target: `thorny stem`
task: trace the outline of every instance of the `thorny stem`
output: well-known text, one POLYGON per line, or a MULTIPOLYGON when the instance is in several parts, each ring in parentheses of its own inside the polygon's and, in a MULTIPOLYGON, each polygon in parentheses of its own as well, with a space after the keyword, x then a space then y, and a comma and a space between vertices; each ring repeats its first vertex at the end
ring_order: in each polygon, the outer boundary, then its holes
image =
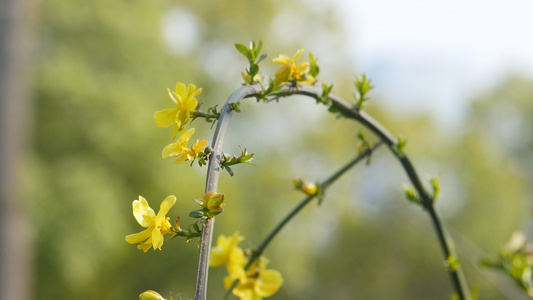
MULTIPOLYGON (((428 211, 435 230, 446 261, 451 256, 457 258, 448 235, 440 218, 434 208, 432 199, 427 192, 411 162, 405 153, 395 153, 394 146, 399 142, 391 133, 369 115, 335 95, 329 94, 328 98, 332 101, 331 107, 340 112, 343 116, 356 120, 373 132, 388 146, 400 162, 410 180, 420 196, 422 206, 428 211)), ((233 111, 230 108, 230 104, 238 102, 245 98, 258 96, 262 90, 259 84, 242 86, 233 92, 222 109, 212 143, 213 153, 209 162, 206 186, 206 191, 216 191, 220 169, 220 163, 222 156, 222 147, 225 134, 233 111)), ((200 256, 195 300, 206 300, 208 265, 209 256, 214 220, 211 218, 206 221, 202 230, 202 238, 200 244, 200 256)), ((319 101, 322 94, 322 89, 316 87, 304 85, 299 85, 295 87, 286 86, 279 92, 274 93, 276 98, 298 94, 308 96, 319 101)), ((467 300, 471 298, 461 267, 454 269, 447 269, 455 291, 461 300, 467 300)))

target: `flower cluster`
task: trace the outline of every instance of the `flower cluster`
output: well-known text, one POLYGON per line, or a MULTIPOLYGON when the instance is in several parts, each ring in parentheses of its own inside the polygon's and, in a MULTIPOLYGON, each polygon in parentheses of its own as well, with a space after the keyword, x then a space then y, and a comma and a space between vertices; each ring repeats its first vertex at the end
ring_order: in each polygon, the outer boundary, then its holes
POLYGON ((220 235, 217 240, 217 245, 211 249, 210 267, 225 265, 228 273, 224 280, 224 285, 226 289, 230 289, 236 280, 238 281, 237 285, 233 288, 232 293, 237 296, 242 300, 259 300, 274 295, 279 289, 283 283, 283 279, 278 270, 266 269, 267 260, 262 256, 251 264, 248 269, 244 268, 248 265, 248 260, 243 249, 239 248, 237 244, 245 239, 236 231, 230 238, 224 235, 220 235))
MULTIPOLYGON (((313 65, 308 62, 302 62, 296 65, 295 61, 303 54, 304 49, 299 49, 296 53, 291 59, 287 55, 281 54, 276 58, 272 61, 283 66, 275 73, 275 77, 274 86, 278 86, 283 83, 294 81, 299 82, 303 84, 314 84, 316 74, 310 71, 316 67, 312 58, 310 55, 313 65)), ((317 69, 316 73, 319 73, 317 69)))
POLYGON ((175 163, 180 163, 188 160, 193 161, 198 158, 202 160, 206 154, 202 152, 206 147, 208 143, 205 139, 199 140, 198 138, 196 142, 190 149, 188 146, 189 140, 194 132, 194 128, 186 130, 185 127, 193 115, 198 112, 197 108, 198 104, 196 97, 201 94, 202 89, 197 89, 196 85, 190 84, 188 87, 183 83, 177 81, 175 93, 169 90, 169 94, 173 102, 176 104, 177 108, 171 108, 158 111, 154 114, 155 123, 157 127, 165 128, 173 126, 172 141, 179 135, 178 139, 175 142, 168 145, 162 150, 162 158, 177 157, 175 163))

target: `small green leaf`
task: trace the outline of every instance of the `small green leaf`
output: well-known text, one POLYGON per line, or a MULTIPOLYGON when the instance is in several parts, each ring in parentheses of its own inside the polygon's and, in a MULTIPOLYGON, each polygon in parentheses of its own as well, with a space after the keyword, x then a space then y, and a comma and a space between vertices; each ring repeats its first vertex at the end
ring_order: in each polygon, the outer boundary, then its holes
POLYGON ((446 267, 453 271, 455 271, 459 268, 461 264, 459 260, 455 257, 451 255, 449 255, 445 263, 446 267))
POLYGON ((309 74, 314 77, 316 77, 319 73, 320 70, 316 62, 312 53, 309 53, 310 67, 310 69, 309 74))
POLYGON ((203 207, 204 205, 204 204, 201 200, 197 199, 194 199, 194 201, 198 204, 203 207))
POLYGON ((438 179, 434 178, 429 178, 430 182, 433 189, 433 193, 432 198, 433 202, 440 194, 440 184, 438 179))
POLYGON ((257 64, 261 62, 262 60, 266 59, 267 55, 268 54, 262 54, 257 62, 257 64))
POLYGON ((204 216, 204 212, 201 210, 194 210, 196 211, 191 211, 189 214, 190 217, 195 218, 200 218, 204 216))
POLYGON ((227 165, 224 169, 232 176, 234 175, 234 173, 232 169, 228 166, 227 165))
POLYGON ((254 55, 254 61, 256 57, 257 57, 261 50, 263 45, 262 41, 260 40, 257 46, 254 45, 253 47, 254 55))
POLYGON ((405 193, 406 198, 411 202, 413 203, 420 204, 420 201, 418 196, 413 188, 408 186, 404 186, 403 188, 405 193))
POLYGON ((407 141, 407 140, 401 137, 398 137, 398 142, 392 146, 392 149, 394 152, 398 157, 402 157, 404 156, 404 152, 403 151, 406 145, 407 141))
POLYGON ((253 79, 253 78, 259 71, 259 66, 256 64, 251 64, 250 67, 249 75, 252 77, 252 81, 253 79))
POLYGON ((322 84, 322 94, 319 99, 318 101, 328 106, 332 105, 332 101, 329 97, 330 92, 332 91, 333 85, 332 83, 329 87, 327 84, 323 83, 322 84))
POLYGON ((356 105, 357 109, 361 109, 366 101, 370 100, 370 98, 366 97, 366 94, 373 88, 371 85, 371 81, 367 79, 366 75, 364 74, 360 77, 356 75, 355 76, 355 87, 357 91, 358 94, 353 96, 357 101, 356 105))
POLYGON ((196 222, 192 224, 192 226, 196 232, 200 232, 201 230, 199 227, 198 223, 196 222))
POLYGON ((241 112, 240 109, 240 102, 233 102, 235 103, 230 103, 230 109, 234 110, 236 112, 241 112))
POLYGON ((253 58, 252 54, 248 48, 244 45, 240 44, 235 44, 236 49, 248 59, 249 61, 253 62, 253 58))

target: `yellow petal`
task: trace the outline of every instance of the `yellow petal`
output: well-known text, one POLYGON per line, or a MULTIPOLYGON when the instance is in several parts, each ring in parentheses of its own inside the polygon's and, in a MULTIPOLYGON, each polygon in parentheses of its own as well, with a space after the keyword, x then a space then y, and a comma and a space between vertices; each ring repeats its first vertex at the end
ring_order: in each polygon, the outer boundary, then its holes
POLYGON ((309 72, 310 65, 306 62, 304 62, 299 64, 295 67, 294 74, 295 79, 299 80, 305 74, 309 72))
POLYGON ((208 143, 207 140, 204 139, 201 141, 200 142, 198 138, 197 141, 192 147, 192 151, 196 154, 202 151, 206 147, 208 143))
POLYGON ((194 84, 189 84, 189 85, 187 89, 187 94, 188 98, 193 99, 199 95, 200 95, 202 91, 201 87, 199 90, 194 84))
POLYGON ((163 238, 161 233, 158 228, 153 228, 152 233, 151 231, 152 245, 154 250, 156 249, 160 249, 161 251, 161 247, 163 243, 163 238))
POLYGON ((279 289, 283 283, 283 279, 280 272, 273 270, 263 270, 258 277, 254 283, 254 290, 257 295, 261 297, 269 297, 276 293, 279 289))
POLYGON ((173 92, 169 89, 167 89, 169 95, 174 103, 177 104, 178 102, 175 95, 174 96, 174 92, 173 92))
POLYGON ((200 89, 196 89, 191 95, 191 97, 195 98, 201 94, 202 92, 202 88, 198 88, 200 89))
POLYGON ((190 129, 185 132, 186 133, 181 134, 180 139, 180 140, 184 140, 188 141, 194 132, 195 132, 195 128, 190 128, 190 129))
POLYGON ((137 249, 142 250, 146 253, 152 246, 151 241, 151 239, 150 238, 147 242, 139 243, 141 244, 137 245, 137 249))
POLYGON ((243 265, 245 265, 245 257, 244 250, 237 246, 234 246, 230 251, 227 260, 228 260, 228 264, 243 265))
POLYGON ((183 109, 190 113, 191 112, 195 110, 198 105, 198 102, 196 98, 190 98, 185 102, 183 104, 183 109))
POLYGON ((154 113, 154 115, 155 125, 159 127, 164 128, 168 127, 172 125, 176 122, 176 116, 178 112, 178 109, 163 109, 165 110, 158 111, 154 113))
POLYGON ((144 231, 138 233, 132 234, 126 236, 125 239, 128 243, 133 244, 139 243, 149 238, 151 234, 152 230, 152 228, 147 228, 149 229, 143 230, 144 231))
POLYGON ((287 55, 281 54, 278 57, 272 60, 275 64, 276 63, 283 65, 289 62, 290 60, 290 59, 287 55))
POLYGON ((178 82, 176 84, 175 94, 177 94, 181 99, 177 99, 178 101, 182 100, 182 99, 186 94, 186 85, 184 83, 178 82))
POLYGON ((175 163, 178 164, 183 162, 187 160, 188 158, 186 154, 182 154, 182 155, 177 158, 179 159, 176 159, 175 163))
POLYGON ((183 147, 181 144, 177 143, 173 143, 164 147, 164 148, 162 151, 162 158, 175 157, 176 157, 182 153, 183 153, 183 147))
POLYGON ((315 82, 315 78, 313 76, 309 75, 307 75, 306 79, 302 81, 298 81, 302 84, 311 85, 315 82))
POLYGON ((275 73, 275 75, 276 79, 274 85, 277 86, 281 84, 282 83, 287 82, 291 79, 293 72, 292 63, 288 63, 284 65, 275 73))
POLYGON ((156 218, 156 222, 157 226, 161 226, 161 225, 170 209, 175 203, 177 198, 173 195, 168 195, 163 201, 160 206, 160 209, 158 213, 156 218))
POLYGON ((253 281, 251 280, 247 280, 244 282, 240 281, 237 286, 233 291, 234 296, 239 296, 240 300, 261 300, 262 298, 257 295, 254 291, 253 281))
POLYGON ((141 196, 139 196, 139 200, 134 200, 132 203, 133 210, 133 214, 135 218, 140 225, 144 227, 147 227, 152 224, 155 218, 155 213, 149 205, 145 198, 141 196))
POLYGON ((223 283, 226 290, 227 290, 231 287, 233 283, 236 278, 235 278, 231 276, 226 276, 224 279, 223 283))
POLYGON ((216 246, 211 249, 210 256, 209 265, 210 267, 214 267, 219 266, 225 264, 227 256, 226 253, 225 249, 219 246, 216 246))
POLYGON ((179 127, 181 126, 177 126, 179 125, 175 123, 173 127, 172 140, 174 140, 179 132, 181 132, 179 131, 184 129, 179 127))
POLYGON ((303 47, 301 50, 300 48, 292 58, 291 60, 294 62, 295 61, 299 58, 304 51, 303 47))

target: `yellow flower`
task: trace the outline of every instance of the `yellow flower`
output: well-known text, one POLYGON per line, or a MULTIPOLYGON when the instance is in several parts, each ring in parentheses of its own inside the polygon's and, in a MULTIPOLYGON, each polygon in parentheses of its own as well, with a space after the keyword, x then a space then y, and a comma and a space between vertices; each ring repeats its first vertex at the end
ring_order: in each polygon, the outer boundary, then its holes
POLYGON ((310 68, 310 64, 307 62, 303 62, 296 65, 295 62, 301 55, 305 49, 299 49, 296 53, 291 59, 287 55, 281 54, 277 58, 273 59, 273 62, 283 65, 275 74, 276 79, 275 80, 274 85, 277 86, 283 83, 288 82, 292 79, 305 84, 310 84, 314 83, 314 78, 309 74, 310 68))
POLYGON ((279 289, 283 283, 283 279, 279 271, 270 269, 266 269, 266 260, 262 257, 253 264, 247 272, 245 276, 237 277, 233 274, 225 277, 224 282, 225 288, 229 290, 235 279, 239 279, 239 282, 232 292, 236 296, 237 296, 242 300, 260 300, 263 298, 269 297, 275 294, 279 289))
POLYGON ((156 126, 164 128, 173 125, 173 132, 172 139, 174 139, 178 133, 184 131, 183 127, 188 123, 191 113, 194 112, 198 104, 196 97, 202 93, 202 89, 197 89, 195 85, 191 84, 187 87, 182 82, 177 82, 175 92, 168 91, 171 98, 177 106, 177 108, 160 110, 156 112, 154 116, 156 126))
POLYGON ((244 270, 244 266, 246 262, 245 257, 244 251, 239 247, 238 248, 238 243, 244 240, 244 236, 240 236, 238 232, 235 232, 231 237, 227 237, 224 235, 220 235, 217 240, 217 245, 211 249, 210 258, 210 266, 213 267, 219 266, 225 264, 227 269, 228 273, 236 277, 243 277, 245 273, 244 270))
POLYGON ((154 291, 150 290, 144 292, 139 295, 139 300, 167 300, 164 298, 158 293, 154 291))
POLYGON ((188 160, 192 160, 197 157, 200 152, 204 150, 208 143, 207 140, 203 139, 200 141, 198 138, 196 142, 190 149, 187 149, 187 158, 188 160))
POLYGON ((172 233, 169 217, 165 216, 176 201, 176 196, 170 195, 164 199, 160 206, 160 209, 157 216, 149 205, 145 198, 139 195, 139 200, 134 200, 132 204, 133 208, 133 214, 138 223, 146 229, 138 233, 127 235, 125 239, 128 243, 133 244, 140 243, 137 247, 145 252, 151 247, 155 250, 156 248, 160 250, 164 240, 163 236, 168 233, 172 233))
POLYGON ((168 145, 163 149, 162 154, 162 158, 177 157, 176 163, 180 163, 187 160, 191 160, 195 159, 202 150, 206 147, 208 143, 205 139, 201 140, 197 140, 190 150, 187 145, 192 135, 195 131, 195 129, 191 128, 181 135, 176 142, 168 145))

